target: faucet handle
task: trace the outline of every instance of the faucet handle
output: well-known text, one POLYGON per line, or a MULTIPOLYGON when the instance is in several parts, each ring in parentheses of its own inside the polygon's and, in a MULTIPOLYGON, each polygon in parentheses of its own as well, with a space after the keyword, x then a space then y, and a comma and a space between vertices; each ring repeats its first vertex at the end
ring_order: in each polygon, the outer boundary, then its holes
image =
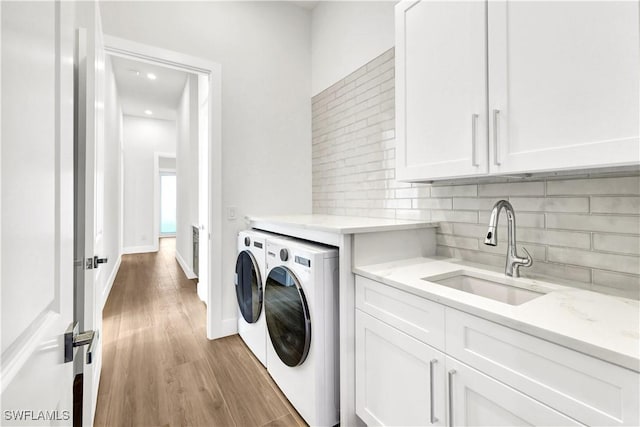
POLYGON ((525 259, 524 257, 525 263, 522 264, 523 267, 528 267, 532 265, 533 263, 533 259, 532 257, 525 247, 522 247, 523 251, 526 253, 527 257, 525 259))

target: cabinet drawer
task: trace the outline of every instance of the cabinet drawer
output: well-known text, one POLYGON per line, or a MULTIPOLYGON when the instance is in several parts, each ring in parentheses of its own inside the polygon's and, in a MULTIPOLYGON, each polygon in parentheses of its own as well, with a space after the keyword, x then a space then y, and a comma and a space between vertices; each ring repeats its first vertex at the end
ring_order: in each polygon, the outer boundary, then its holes
POLYGON ((447 336, 446 353, 458 359, 549 406, 587 425, 618 425, 637 426, 639 421, 638 398, 640 374, 549 342, 453 309, 446 309, 446 330, 447 336))
POLYGON ((421 341, 440 349, 444 349, 444 306, 366 278, 356 275, 356 308, 361 310, 391 325, 421 341))

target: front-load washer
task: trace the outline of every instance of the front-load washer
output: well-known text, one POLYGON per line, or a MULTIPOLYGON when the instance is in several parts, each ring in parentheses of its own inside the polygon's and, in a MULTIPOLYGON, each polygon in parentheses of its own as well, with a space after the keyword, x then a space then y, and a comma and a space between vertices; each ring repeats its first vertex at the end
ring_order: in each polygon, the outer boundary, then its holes
POLYGON ((248 347, 261 363, 266 367, 266 344, 267 338, 266 325, 263 307, 264 293, 264 285, 266 277, 266 249, 267 239, 283 239, 284 237, 278 235, 256 230, 245 230, 238 233, 238 252, 235 273, 235 287, 238 304, 238 333, 248 347))
POLYGON ((292 239, 288 241, 267 241, 267 276, 265 290, 265 311, 268 335, 267 346, 267 369, 272 378, 299 413, 309 425, 332 426, 339 423, 338 300, 338 251, 333 248, 292 239))

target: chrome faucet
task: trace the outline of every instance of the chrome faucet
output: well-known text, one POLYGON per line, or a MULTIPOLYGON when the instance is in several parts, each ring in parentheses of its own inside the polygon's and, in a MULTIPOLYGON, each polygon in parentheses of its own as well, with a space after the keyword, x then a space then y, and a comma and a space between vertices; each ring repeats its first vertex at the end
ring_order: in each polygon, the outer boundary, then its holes
POLYGON ((515 212, 511 204, 505 200, 501 200, 496 202, 491 212, 488 231, 484 243, 491 246, 497 246, 497 226, 500 213, 503 207, 507 215, 508 231, 508 242, 506 263, 505 270, 506 275, 512 277, 519 277, 519 266, 528 267, 533 264, 533 260, 526 248, 522 248, 528 257, 524 258, 517 256, 516 241, 516 229, 515 212))

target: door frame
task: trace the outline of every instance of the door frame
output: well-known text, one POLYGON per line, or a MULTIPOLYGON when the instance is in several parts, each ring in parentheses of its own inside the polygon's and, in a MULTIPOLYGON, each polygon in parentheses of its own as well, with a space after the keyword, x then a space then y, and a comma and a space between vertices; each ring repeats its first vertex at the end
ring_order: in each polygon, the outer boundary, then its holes
MULTIPOLYGON (((160 178, 161 173, 170 171, 160 167, 160 158, 169 158, 176 159, 176 153, 154 152, 154 175, 153 188, 154 222, 153 241, 154 251, 159 251, 159 237, 171 237, 169 236, 161 236, 160 229, 160 205, 161 201, 160 178)), ((176 173, 175 168, 172 173, 176 173)))
POLYGON ((221 64, 202 58, 193 56, 104 34, 105 53, 111 55, 159 65, 208 77, 209 82, 208 99, 208 125, 207 140, 199 140, 199 145, 207 154, 206 163, 208 167, 207 181, 208 189, 208 224, 201 224, 201 234, 200 245, 208 241, 205 251, 208 256, 204 259, 209 276, 203 279, 206 289, 207 323, 206 328, 208 340, 229 335, 223 318, 222 301, 222 235, 222 141, 221 64), (202 229, 203 225, 209 228, 202 229))

